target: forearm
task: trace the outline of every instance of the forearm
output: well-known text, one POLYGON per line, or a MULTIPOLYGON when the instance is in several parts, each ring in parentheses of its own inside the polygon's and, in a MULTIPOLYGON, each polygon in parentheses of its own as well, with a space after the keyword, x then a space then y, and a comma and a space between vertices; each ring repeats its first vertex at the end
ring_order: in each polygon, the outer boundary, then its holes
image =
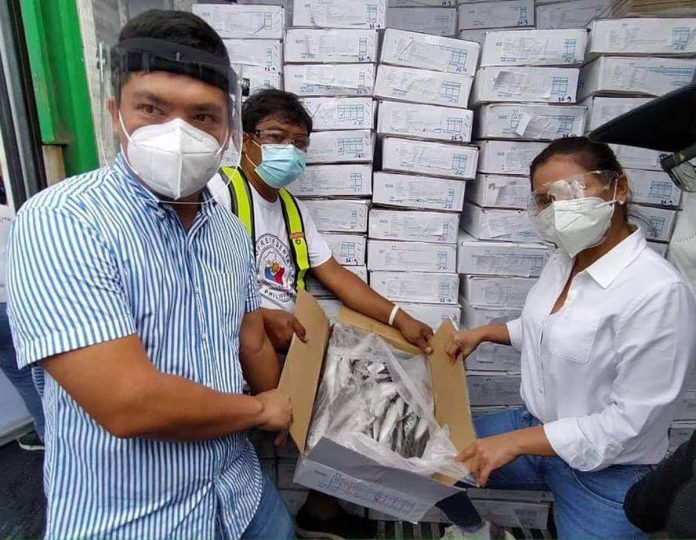
POLYGON ((472 332, 476 332, 479 339, 479 343, 490 342, 505 345, 511 345, 510 335, 506 324, 494 324, 479 327, 472 330, 472 332))
POLYGON ((181 377, 159 373, 143 384, 136 393, 137 397, 124 405, 106 427, 111 433, 124 438, 147 437, 178 441, 191 441, 215 438, 250 429, 262 423, 264 408, 262 403, 254 397, 220 392, 181 377))
POLYGON ((264 333, 262 346, 258 350, 242 352, 240 356, 244 377, 254 394, 263 392, 277 388, 280 378, 280 362, 274 349, 268 337, 264 333))
POLYGON ((550 457, 557 456, 547 437, 542 426, 537 426, 514 431, 511 433, 517 446, 519 455, 529 455, 550 457))
POLYGON ((339 276, 329 284, 329 288, 339 299, 346 306, 358 312, 384 323, 388 323, 391 312, 394 306, 393 302, 388 300, 372 289, 357 276, 348 270, 341 268, 341 272, 339 276))

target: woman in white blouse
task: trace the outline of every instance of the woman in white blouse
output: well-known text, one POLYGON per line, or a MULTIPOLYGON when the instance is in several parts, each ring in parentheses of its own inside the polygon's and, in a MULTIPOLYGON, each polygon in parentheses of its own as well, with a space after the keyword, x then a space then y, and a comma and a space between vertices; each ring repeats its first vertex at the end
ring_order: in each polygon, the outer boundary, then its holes
MULTIPOLYGON (((668 428, 677 411, 690 364, 696 359, 696 303, 681 275, 666 261, 647 246, 643 232, 627 222, 628 182, 611 148, 582 137, 556 140, 531 163, 532 193, 529 212, 543 239, 559 247, 549 259, 537 284, 529 293, 521 317, 511 322, 460 331, 447 350, 452 357, 465 359, 484 341, 507 344, 521 351, 523 409, 479 418, 475 423, 479 440, 461 453, 458 459, 467 462, 479 485, 505 489, 547 489, 554 493, 556 526, 560 538, 642 538, 646 535, 630 524, 621 509, 626 491, 666 455, 668 428)), ((482 522, 465 496, 456 496, 440 504, 457 526, 448 531, 448 537, 484 536, 490 525, 482 522)))

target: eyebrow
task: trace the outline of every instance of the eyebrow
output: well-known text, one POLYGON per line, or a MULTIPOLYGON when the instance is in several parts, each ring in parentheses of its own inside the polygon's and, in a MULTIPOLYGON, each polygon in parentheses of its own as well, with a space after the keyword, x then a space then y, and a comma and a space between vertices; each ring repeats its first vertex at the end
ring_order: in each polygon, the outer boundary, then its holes
POLYGON ((143 99, 151 101, 158 105, 168 105, 171 103, 165 99, 150 92, 144 91, 136 91, 133 96, 137 99, 143 99))
POLYGON ((221 105, 212 103, 202 103, 196 104, 191 106, 192 109, 197 112, 211 112, 219 114, 222 114, 223 108, 221 105))

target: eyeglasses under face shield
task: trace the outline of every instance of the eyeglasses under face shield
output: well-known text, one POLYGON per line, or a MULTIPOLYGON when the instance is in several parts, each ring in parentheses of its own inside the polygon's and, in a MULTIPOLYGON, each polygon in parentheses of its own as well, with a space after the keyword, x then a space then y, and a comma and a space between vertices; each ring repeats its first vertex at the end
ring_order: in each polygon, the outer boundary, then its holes
POLYGON ((600 196, 605 192, 611 190, 614 183, 620 176, 616 171, 596 170, 549 182, 531 192, 529 199, 528 208, 531 217, 536 216, 556 201, 564 201, 584 198, 590 196, 600 196), (598 181, 589 183, 593 176, 598 181))

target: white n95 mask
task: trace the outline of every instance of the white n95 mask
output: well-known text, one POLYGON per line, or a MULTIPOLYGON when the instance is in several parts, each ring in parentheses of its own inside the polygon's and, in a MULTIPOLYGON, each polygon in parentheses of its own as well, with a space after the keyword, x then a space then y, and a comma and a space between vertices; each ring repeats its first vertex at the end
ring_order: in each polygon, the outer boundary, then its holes
POLYGON ((533 218, 544 240, 554 244, 565 252, 572 258, 585 249, 598 245, 605 239, 613 215, 615 200, 607 201, 599 197, 584 197, 576 199, 555 201, 533 218))
POLYGON ((130 134, 126 131, 119 111, 121 126, 128 139, 127 151, 125 156, 127 163, 149 190, 170 199, 177 200, 191 195, 203 189, 219 168, 223 157, 223 146, 211 135, 193 126, 179 117, 167 122, 140 127, 130 134))

